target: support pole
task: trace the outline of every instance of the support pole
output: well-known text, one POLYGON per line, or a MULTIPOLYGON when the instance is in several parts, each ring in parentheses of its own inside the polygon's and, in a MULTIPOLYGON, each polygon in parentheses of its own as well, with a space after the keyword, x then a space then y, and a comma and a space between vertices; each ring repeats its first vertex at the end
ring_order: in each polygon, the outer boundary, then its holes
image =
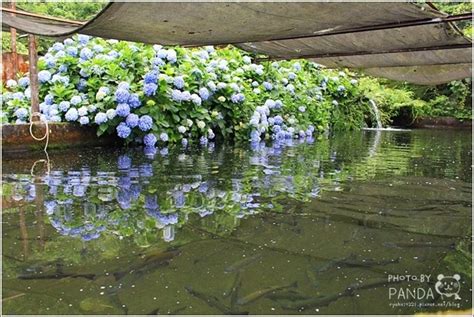
MULTIPOLYGON (((13 76, 12 78, 16 80, 18 71, 18 60, 17 49, 17 45, 16 41, 17 37, 16 29, 14 28, 10 28, 11 40, 11 44, 12 62, 13 66, 12 70, 13 72, 13 76)), ((16 10, 16 5, 15 1, 11 0, 10 6, 12 10, 16 10)))
POLYGON ((37 64, 38 58, 37 53, 36 36, 29 34, 29 76, 30 80, 31 100, 31 115, 32 121, 39 121, 39 115, 36 113, 39 113, 39 88, 38 75, 37 64))

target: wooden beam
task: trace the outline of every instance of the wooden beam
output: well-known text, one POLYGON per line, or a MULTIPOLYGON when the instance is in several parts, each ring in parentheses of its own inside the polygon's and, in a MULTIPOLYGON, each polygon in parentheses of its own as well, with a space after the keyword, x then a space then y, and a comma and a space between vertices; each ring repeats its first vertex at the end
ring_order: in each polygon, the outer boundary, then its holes
POLYGON ((37 63, 38 59, 36 37, 30 34, 29 37, 29 41, 28 45, 29 49, 29 77, 30 79, 31 105, 32 121, 39 121, 39 116, 34 114, 39 112, 39 89, 38 74, 37 63))
POLYGON ((3 11, 15 14, 20 15, 38 18, 40 19, 44 19, 52 21, 67 23, 71 24, 75 24, 79 26, 83 25, 88 22, 84 22, 78 21, 65 19, 48 16, 45 16, 28 12, 24 11, 15 10, 6 8, 2 8, 2 12, 3 11))

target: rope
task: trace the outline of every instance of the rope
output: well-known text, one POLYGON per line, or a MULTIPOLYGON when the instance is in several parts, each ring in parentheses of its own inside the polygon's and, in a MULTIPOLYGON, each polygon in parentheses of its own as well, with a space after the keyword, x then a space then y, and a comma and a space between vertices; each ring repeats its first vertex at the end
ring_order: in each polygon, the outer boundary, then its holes
POLYGON ((49 155, 47 151, 47 150, 49 143, 49 126, 47 120, 43 121, 45 125, 46 130, 44 136, 40 137, 36 137, 33 133, 33 129, 32 128, 34 123, 33 121, 33 117, 36 116, 40 117, 41 113, 37 112, 33 112, 30 116, 30 122, 29 131, 32 138, 37 141, 41 141, 46 139, 44 150, 46 157, 46 161, 45 159, 41 159, 34 162, 33 166, 31 167, 30 174, 35 177, 34 170, 35 166, 39 163, 42 162, 46 163, 47 169, 47 174, 51 173, 50 172, 50 167, 51 169, 49 155))

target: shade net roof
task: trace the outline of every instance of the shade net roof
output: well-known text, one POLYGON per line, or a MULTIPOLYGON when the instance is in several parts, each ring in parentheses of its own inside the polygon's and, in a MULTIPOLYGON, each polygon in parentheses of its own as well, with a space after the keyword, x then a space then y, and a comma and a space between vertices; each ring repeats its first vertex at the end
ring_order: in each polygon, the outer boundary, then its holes
POLYGON ((139 42, 167 45, 199 46, 204 45, 233 44, 243 49, 278 59, 306 58, 328 67, 346 67, 366 70, 368 74, 421 84, 437 84, 471 76, 471 42, 449 23, 440 22, 446 15, 427 5, 397 2, 361 3, 349 3, 323 2, 319 3, 273 2, 222 3, 198 2, 171 2, 123 3, 115 2, 110 4, 92 20, 81 26, 19 14, 14 15, 2 10, 2 28, 13 27, 23 32, 40 35, 64 37, 74 33, 139 42))

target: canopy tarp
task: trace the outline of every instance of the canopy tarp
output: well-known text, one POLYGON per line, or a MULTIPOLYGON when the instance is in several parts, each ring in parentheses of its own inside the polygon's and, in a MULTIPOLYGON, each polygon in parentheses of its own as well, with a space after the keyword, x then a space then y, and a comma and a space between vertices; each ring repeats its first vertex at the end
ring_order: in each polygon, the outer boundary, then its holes
POLYGON ((423 84, 435 84, 461 78, 470 77, 470 67, 454 67, 471 63, 471 42, 450 24, 440 21, 447 16, 425 4, 386 2, 373 3, 299 2, 248 2, 244 3, 178 2, 119 3, 115 2, 110 4, 92 20, 80 26, 23 15, 13 15, 3 10, 2 15, 3 20, 2 27, 13 27, 23 32, 41 35, 62 37, 75 33, 79 33, 107 38, 166 45, 181 45, 194 46, 224 44, 233 44, 246 50, 280 59, 308 58, 328 67, 346 67, 366 69, 369 74, 423 84), (423 76, 412 76, 422 71, 423 76), (448 71, 452 67, 457 70, 448 71))

